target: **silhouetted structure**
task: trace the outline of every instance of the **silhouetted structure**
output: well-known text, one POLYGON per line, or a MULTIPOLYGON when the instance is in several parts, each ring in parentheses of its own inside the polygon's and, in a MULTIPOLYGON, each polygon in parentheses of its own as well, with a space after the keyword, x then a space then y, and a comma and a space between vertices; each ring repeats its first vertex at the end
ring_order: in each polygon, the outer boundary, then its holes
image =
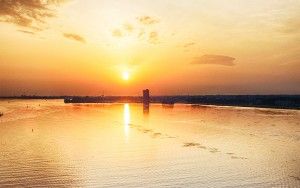
POLYGON ((144 105, 148 105, 149 107, 150 100, 149 89, 145 89, 144 91, 143 89, 143 103, 144 105))
POLYGON ((149 108, 150 98, 149 89, 145 89, 144 91, 143 89, 143 112, 144 114, 148 114, 149 112, 149 108))

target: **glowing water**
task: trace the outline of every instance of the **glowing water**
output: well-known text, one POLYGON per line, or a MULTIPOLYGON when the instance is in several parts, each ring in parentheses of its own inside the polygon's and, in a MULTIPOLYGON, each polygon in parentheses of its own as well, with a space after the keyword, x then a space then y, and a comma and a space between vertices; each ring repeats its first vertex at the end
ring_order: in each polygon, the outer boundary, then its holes
POLYGON ((48 186, 81 187, 85 186, 98 187, 159 187, 163 186, 176 187, 226 187, 300 187, 300 111, 286 110, 272 110, 253 108, 221 107, 181 105, 169 106, 151 105, 149 111, 144 111, 141 104, 101 104, 79 105, 65 104, 60 100, 1 100, 0 105, 0 111, 5 114, 0 119, 0 187, 11 186, 48 186))

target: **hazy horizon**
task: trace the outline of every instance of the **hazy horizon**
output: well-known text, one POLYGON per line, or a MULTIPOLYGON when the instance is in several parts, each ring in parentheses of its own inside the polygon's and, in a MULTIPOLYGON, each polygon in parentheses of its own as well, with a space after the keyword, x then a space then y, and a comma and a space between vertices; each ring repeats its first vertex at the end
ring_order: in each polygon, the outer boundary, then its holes
POLYGON ((83 96, 108 95, 141 95, 141 89, 149 88, 152 95, 195 95, 218 94, 300 94, 300 10, 300 1, 295 0, 279 1, 281 0, 252 1, 200 0, 148 1, 144 0, 136 1, 81 1, 77 0, 41 1, 29 0, 25 2, 17 1, 1 1, 0 8, 0 90, 0 96, 27 95, 79 95, 83 96))
MULTIPOLYGON (((11 95, 4 95, 0 96, 0 98, 19 97, 62 97, 66 96, 75 97, 102 97, 100 96, 109 97, 141 97, 143 96, 142 93, 138 93, 140 94, 124 95, 106 95, 102 94, 96 95, 41 95, 29 94, 11 95)), ((263 96, 273 96, 271 95, 278 96, 299 96, 300 94, 228 94, 224 93, 226 94, 172 94, 174 95, 167 94, 163 95, 155 94, 149 95, 152 96, 193 96, 256 96, 254 95, 263 96)))

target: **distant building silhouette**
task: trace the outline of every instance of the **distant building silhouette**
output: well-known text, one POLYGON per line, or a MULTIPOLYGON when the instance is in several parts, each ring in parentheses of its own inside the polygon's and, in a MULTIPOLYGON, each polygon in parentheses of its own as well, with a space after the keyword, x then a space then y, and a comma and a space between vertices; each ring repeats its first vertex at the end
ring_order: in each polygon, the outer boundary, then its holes
POLYGON ((150 99, 149 89, 145 89, 144 91, 143 89, 143 103, 144 105, 148 105, 149 107, 150 99))
POLYGON ((146 89, 144 90, 143 91, 143 113, 145 114, 149 114, 149 110, 150 96, 149 91, 150 90, 146 89))

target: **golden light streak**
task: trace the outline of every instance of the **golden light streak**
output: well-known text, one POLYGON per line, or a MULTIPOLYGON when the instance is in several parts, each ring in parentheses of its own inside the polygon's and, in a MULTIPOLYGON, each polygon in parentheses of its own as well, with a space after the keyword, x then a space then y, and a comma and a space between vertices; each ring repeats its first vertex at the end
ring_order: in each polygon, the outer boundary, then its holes
POLYGON ((130 117, 130 108, 129 104, 125 103, 127 104, 124 104, 124 131, 126 139, 127 140, 129 135, 129 131, 130 117))

